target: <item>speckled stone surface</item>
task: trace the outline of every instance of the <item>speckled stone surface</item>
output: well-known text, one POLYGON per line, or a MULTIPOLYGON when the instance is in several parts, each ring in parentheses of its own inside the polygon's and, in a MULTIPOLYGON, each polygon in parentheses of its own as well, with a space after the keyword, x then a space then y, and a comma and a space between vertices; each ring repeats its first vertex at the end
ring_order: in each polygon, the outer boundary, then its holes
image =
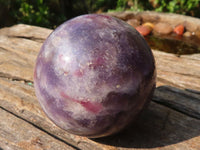
POLYGON ((133 120, 149 101, 155 86, 155 79, 156 75, 154 58, 150 49, 141 35, 133 27, 118 19, 104 15, 85 15, 77 17, 62 24, 50 35, 44 43, 41 49, 37 59, 34 75, 34 83, 36 94, 41 105, 46 114, 55 124, 71 133, 84 136, 93 137, 100 137, 109 135, 118 132, 133 120))

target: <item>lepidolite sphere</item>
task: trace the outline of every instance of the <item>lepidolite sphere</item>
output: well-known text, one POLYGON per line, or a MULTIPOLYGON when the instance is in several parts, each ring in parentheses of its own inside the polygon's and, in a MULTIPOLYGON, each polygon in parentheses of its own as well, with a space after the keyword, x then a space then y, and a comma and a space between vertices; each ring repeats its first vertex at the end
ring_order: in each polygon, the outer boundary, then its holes
POLYGON ((46 114, 55 124, 69 132, 75 134, 90 137, 100 137, 109 135, 119 131, 136 118, 139 113, 149 101, 155 87, 155 65, 154 58, 150 49, 142 36, 133 28, 121 20, 109 16, 91 14, 77 17, 66 22, 61 25, 51 33, 44 43, 39 53, 36 63, 34 75, 34 83, 36 94, 41 105, 46 114))

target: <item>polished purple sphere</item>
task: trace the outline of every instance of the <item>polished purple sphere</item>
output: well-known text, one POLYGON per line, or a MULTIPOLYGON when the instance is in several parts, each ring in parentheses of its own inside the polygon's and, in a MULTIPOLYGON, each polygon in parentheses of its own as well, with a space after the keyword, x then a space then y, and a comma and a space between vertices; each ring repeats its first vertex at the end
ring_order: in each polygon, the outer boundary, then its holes
POLYGON ((155 82, 156 74, 154 57, 149 47, 142 36, 132 27, 123 21, 106 15, 100 15, 92 14, 77 17, 66 22, 61 25, 53 31, 43 44, 37 58, 34 75, 34 84, 37 97, 43 109, 47 115, 56 125, 73 134, 90 137, 100 137, 110 135, 119 131, 135 119, 138 114, 150 100, 155 86, 155 82))

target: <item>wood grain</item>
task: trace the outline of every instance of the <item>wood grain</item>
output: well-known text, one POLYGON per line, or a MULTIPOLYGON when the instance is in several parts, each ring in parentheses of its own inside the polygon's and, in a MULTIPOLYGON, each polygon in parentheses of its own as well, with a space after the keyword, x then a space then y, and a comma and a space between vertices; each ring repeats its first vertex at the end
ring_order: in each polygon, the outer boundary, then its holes
POLYGON ((66 146, 71 149, 98 150, 147 149, 160 150, 184 149, 199 150, 200 144, 199 92, 200 90, 200 63, 199 54, 188 56, 184 56, 178 57, 174 55, 157 51, 153 51, 156 60, 158 77, 157 82, 157 88, 154 95, 153 100, 150 105, 140 116, 137 120, 121 133, 109 137, 98 139, 91 139, 70 134, 56 126, 46 117, 39 104, 35 95, 33 80, 33 71, 35 60, 43 41, 51 32, 51 30, 43 28, 25 25, 18 25, 8 28, 0 29, 0 118, 0 149, 31 149, 28 147, 18 146, 20 142, 27 144, 36 139, 36 145, 32 145, 37 147, 37 136, 41 137, 42 145, 38 148, 44 149, 48 146, 57 146, 59 142, 59 147, 66 146), (48 145, 43 141, 50 141, 52 145, 48 145), (26 137, 29 130, 32 136, 26 137), (18 135, 16 140, 14 135, 18 135), (18 124, 17 126, 12 124, 18 124))
POLYGON ((36 128, 32 125, 21 119, 2 109, 0 109, 0 120, 2 120, 0 123, 0 137, 1 141, 5 141, 6 142, 1 142, 1 146, 0 147, 4 149, 10 149, 8 148, 15 149, 22 149, 37 150, 41 150, 45 149, 52 150, 58 149, 62 150, 66 149, 73 150, 75 149, 56 139, 42 131, 36 128), (10 144, 5 144, 8 143, 10 144))
POLYGON ((171 150, 175 149, 186 150, 184 149, 198 150, 200 146, 200 141, 199 137, 200 133, 200 120, 192 118, 176 111, 161 105, 152 102, 150 105, 132 125, 121 133, 115 136, 99 139, 95 140, 105 144, 117 146, 120 149, 129 149, 133 148, 138 149, 143 149, 164 150, 171 150))
POLYGON ((32 86, 27 85, 19 81, 12 81, 5 79, 1 79, 0 86, 1 87, 0 91, 1 95, 0 100, 0 107, 1 107, 32 124, 36 126, 40 129, 51 135, 53 135, 59 139, 71 144, 81 149, 102 149, 139 148, 149 148, 158 149, 158 147, 170 147, 175 144, 177 148, 181 145, 184 145, 184 148, 189 147, 192 149, 197 150, 199 145, 200 126, 200 120, 186 115, 178 112, 174 110, 158 104, 152 102, 148 109, 144 111, 136 122, 131 125, 128 129, 117 135, 111 137, 93 140, 83 137, 72 135, 55 126, 45 115, 39 105, 34 94, 34 90, 32 86), (195 148, 194 146, 189 144, 191 143, 195 144, 197 139, 198 144, 195 148))
POLYGON ((200 54, 196 54, 196 56, 194 59, 193 55, 188 55, 188 57, 183 56, 177 57, 176 55, 162 52, 154 50, 153 52, 155 57, 157 70, 157 74, 158 86, 163 85, 170 85, 175 87, 182 88, 182 89, 187 88, 194 89, 200 91, 200 58, 200 54))
POLYGON ((159 103, 176 110, 183 113, 187 115, 195 118, 200 119, 200 93, 195 93, 195 91, 187 90, 180 90, 180 89, 168 86, 160 86, 162 87, 158 87, 155 91, 153 99, 155 102, 159 103))

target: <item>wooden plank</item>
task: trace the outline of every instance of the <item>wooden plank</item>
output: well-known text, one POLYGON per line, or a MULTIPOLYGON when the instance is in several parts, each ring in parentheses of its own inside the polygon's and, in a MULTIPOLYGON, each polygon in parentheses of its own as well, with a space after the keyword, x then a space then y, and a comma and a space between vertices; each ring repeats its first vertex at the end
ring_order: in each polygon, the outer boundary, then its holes
POLYGON ((105 146, 102 149, 102 145, 91 141, 87 138, 85 137, 81 137, 70 134, 56 126, 48 119, 42 110, 35 96, 34 90, 33 86, 30 86, 20 81, 14 81, 6 79, 1 79, 0 77, 0 107, 1 107, 18 116, 22 118, 28 122, 30 122, 43 130, 44 130, 50 134, 54 135, 59 139, 61 139, 68 143, 85 150, 89 149, 97 149, 102 150, 106 147, 106 149, 110 149, 110 146, 105 146))
POLYGON ((170 150, 173 147, 179 148, 181 147, 184 149, 188 148, 192 150, 198 150, 200 143, 200 120, 193 118, 161 105, 152 102, 150 106, 145 110, 135 123, 130 126, 130 127, 121 133, 110 137, 95 140, 84 137, 77 136, 70 134, 54 125, 45 115, 42 110, 37 101, 34 95, 34 91, 33 87, 18 81, 12 81, 5 79, 0 79, 0 97, 0 107, 1 107, 11 112, 27 121, 48 133, 58 138, 79 148, 84 150, 93 149, 117 149, 146 148, 150 148, 154 150, 161 149, 165 149, 167 146, 170 150))
POLYGON ((194 92, 196 91, 186 90, 180 90, 180 89, 168 86, 161 86, 156 89, 154 95, 153 100, 158 103, 162 104, 178 111, 188 115, 195 118, 200 119, 200 93, 194 92))
POLYGON ((99 142, 110 145, 113 145, 117 147, 121 150, 126 149, 130 149, 132 148, 137 149, 168 150, 172 150, 176 149, 183 150, 199 150, 200 146, 200 120, 192 118, 181 113, 179 113, 171 109, 155 103, 151 103, 149 107, 144 111, 135 123, 121 133, 115 136, 108 137, 100 139, 96 139, 97 142, 99 142))
POLYGON ((35 26, 20 24, 16 25, 12 27, 9 27, 1 29, 0 32, 1 35, 5 35, 11 37, 16 37, 21 38, 28 39, 40 42, 44 41, 47 37, 52 31, 51 29, 44 28, 35 26))
POLYGON ((16 146, 11 143, 7 141, 8 140, 4 138, 6 137, 7 137, 6 135, 3 139, 1 136, 0 139, 0 150, 25 150, 21 148, 16 146))
MULTIPOLYGON (((186 88, 195 89, 200 91, 200 60, 198 59, 194 59, 193 55, 189 55, 186 57, 183 56, 179 57, 175 56, 177 55, 162 52, 158 51, 153 51, 155 57, 157 70, 157 76, 158 84, 157 86, 165 85, 169 85, 181 88, 186 88)), ((198 55, 200 58, 200 54, 195 54, 198 55)))
POLYGON ((139 11, 141 12, 133 11, 125 11, 120 12, 113 12, 105 13, 111 15, 126 21, 129 19, 137 19, 143 23, 146 22, 150 22, 155 23, 162 22, 170 24, 172 26, 176 26, 180 24, 182 24, 185 26, 186 30, 191 32, 195 32, 199 30, 200 22, 200 20, 199 19, 194 17, 177 14, 169 13, 165 13, 150 11, 139 11))
MULTIPOLYGON (((10 28, 1 29, 0 32, 0 72, 0 76, 9 77, 14 76, 11 78, 22 79, 32 81, 33 79, 33 69, 35 62, 36 57, 42 44, 41 42, 47 37, 52 30, 47 29, 38 27, 23 25, 17 25, 10 28), (42 41, 36 40, 41 37, 42 41)), ((157 86, 164 85, 169 85, 180 88, 189 88, 193 89, 200 90, 200 59, 194 59, 194 54, 192 55, 178 57, 175 55, 153 50, 154 55, 156 60, 157 72, 158 77, 157 78, 157 86)), ((200 54, 196 54, 195 58, 199 58, 200 54)))
POLYGON ((2 109, 0 109, 0 136, 0 146, 1 148, 6 150, 10 149, 19 150, 25 149, 30 150, 45 150, 43 149, 53 150, 57 149, 58 150, 64 150, 66 149, 71 150, 75 150, 75 149, 65 143, 62 142, 56 139, 42 131, 36 128, 30 124, 25 121, 22 120, 2 109))
MULTIPOLYGON (((119 134, 109 137, 96 140, 70 134, 54 125, 46 116, 43 112, 35 96, 33 85, 27 83, 33 83, 33 73, 34 63, 42 41, 46 38, 51 31, 47 29, 24 25, 18 25, 10 28, 1 29, 0 32, 0 107, 16 115, 28 124, 32 124, 37 128, 54 137, 59 141, 73 145, 83 150, 93 149, 103 150, 126 149, 148 149, 150 148, 154 150, 161 149, 184 149, 199 150, 200 136, 200 120, 191 115, 191 113, 179 113, 182 111, 177 112, 177 104, 169 108, 163 101, 171 102, 179 99, 181 103, 187 101, 188 105, 188 109, 198 112, 200 111, 193 104, 193 100, 186 96, 184 100, 180 100, 182 95, 179 93, 185 93, 193 96, 200 91, 200 74, 199 59, 187 56, 185 57, 178 57, 172 54, 167 54, 162 52, 154 51, 154 54, 156 59, 158 74, 158 79, 157 86, 168 85, 179 88, 176 92, 173 87, 171 90, 159 88, 155 91, 154 100, 161 103, 159 104, 152 102, 150 106, 147 110, 143 112, 139 119, 132 125, 130 127, 119 134), (172 95, 173 99, 164 99, 166 95, 172 95), (187 88, 187 91, 182 90, 182 88, 187 88)), ((5 118, 4 116, 0 121, 1 123, 5 118)), ((8 137, 4 137, 5 142, 8 137)))
POLYGON ((10 77, 18 79, 32 81, 33 79, 33 68, 37 54, 41 45, 41 43, 25 39, 17 38, 11 38, 4 36, 0 36, 0 71, 0 76, 5 77, 10 77))

